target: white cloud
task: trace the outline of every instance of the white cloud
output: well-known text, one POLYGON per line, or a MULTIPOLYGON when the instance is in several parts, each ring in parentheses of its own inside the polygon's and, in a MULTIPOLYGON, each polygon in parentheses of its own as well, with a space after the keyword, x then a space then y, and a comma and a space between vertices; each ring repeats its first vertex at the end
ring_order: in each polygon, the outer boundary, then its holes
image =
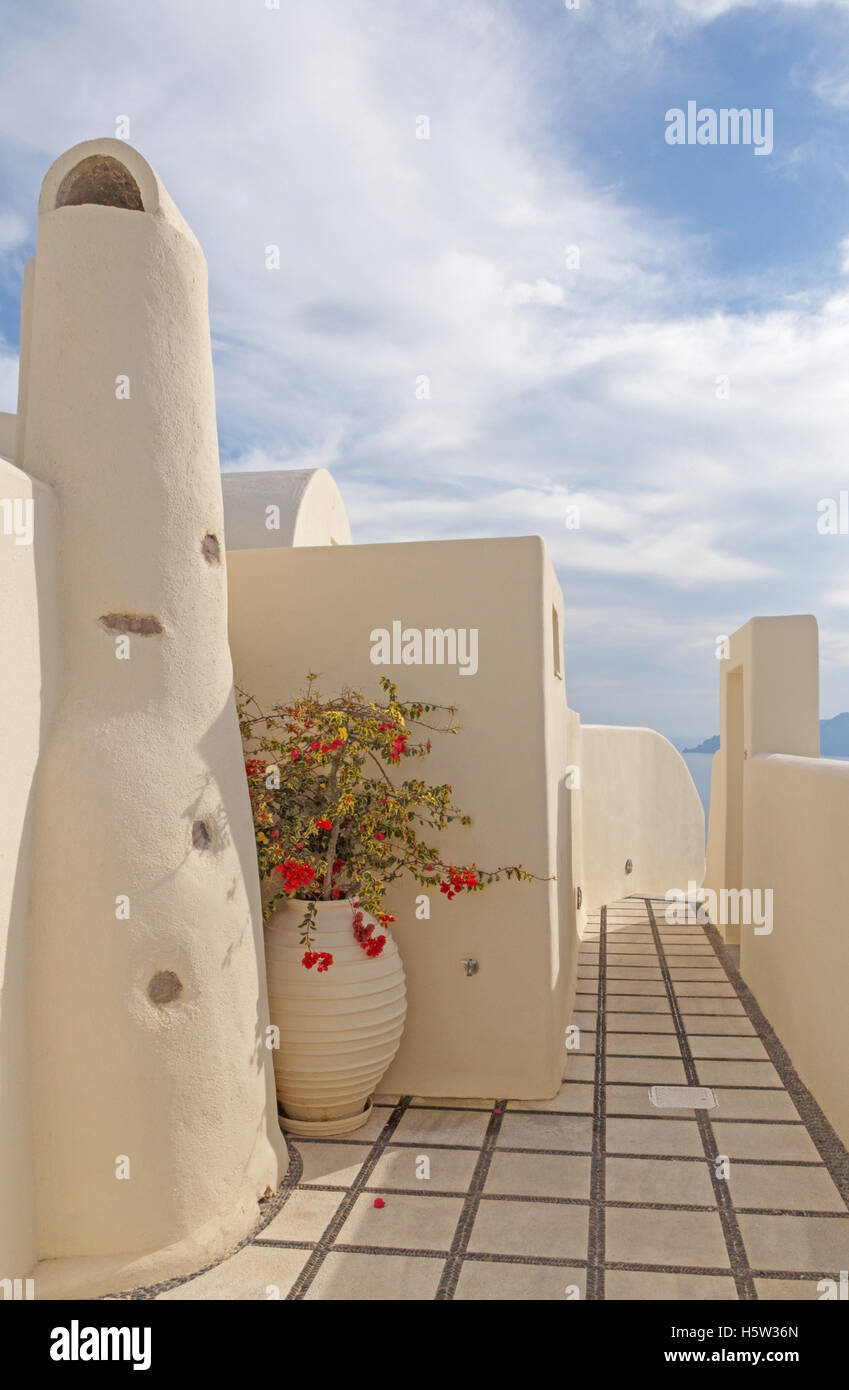
MULTIPOLYGON (((605 625, 623 593, 635 596, 621 607, 653 633, 674 632, 676 650, 709 650, 715 634, 771 604, 805 607, 840 582, 837 556, 816 536, 816 501, 847 483, 849 296, 810 290, 760 312, 704 311, 724 294, 704 276, 701 240, 593 182, 570 130, 549 131, 544 95, 552 74, 521 9, 467 0, 450 5, 382 0, 378 24, 372 0, 337 0, 280 7, 92 1, 54 17, 33 9, 6 46, 11 75, 0 89, 0 121, 23 133, 20 166, 35 170, 75 141, 111 131, 118 114, 130 114, 132 140, 150 158, 202 242, 209 261, 219 407, 227 467, 330 466, 338 476, 359 540, 498 533, 545 534, 569 593, 581 592, 580 610, 613 644, 625 638, 605 625), (581 506, 581 530, 565 531, 562 510, 575 499, 581 506), (279 246, 281 270, 265 269, 265 247, 279 246), (430 139, 416 140, 416 117, 430 120, 430 139), (580 269, 568 268, 565 249, 580 250, 580 269), (729 379, 729 399, 717 397, 720 377, 729 379), (416 395, 422 376, 429 378, 429 399, 416 395)), ((660 39, 744 5, 654 0, 611 9, 612 63, 635 63, 660 39)), ((12 244, 32 218, 37 192, 33 175, 27 203, 10 204, 6 217, 12 244)), ((581 77, 586 55, 577 42, 562 81, 581 77)), ((0 401, 13 399, 6 361, 0 356, 0 401)), ((589 6, 562 22, 582 24, 589 6)))

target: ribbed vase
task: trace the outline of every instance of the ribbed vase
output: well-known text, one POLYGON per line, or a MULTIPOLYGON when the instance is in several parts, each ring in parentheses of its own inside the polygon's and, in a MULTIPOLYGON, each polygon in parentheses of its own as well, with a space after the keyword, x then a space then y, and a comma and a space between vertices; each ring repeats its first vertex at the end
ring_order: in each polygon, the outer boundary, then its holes
POLYGON ((375 935, 386 935, 386 943, 379 957, 369 957, 353 936, 352 923, 354 910, 350 901, 319 902, 312 950, 331 953, 334 962, 325 973, 304 967, 300 930, 305 904, 293 898, 274 912, 266 924, 265 939, 270 1018, 281 1034, 274 1058, 277 1096, 285 1115, 280 1124, 296 1133, 343 1133, 365 1124, 370 1112, 369 1098, 398 1051, 406 1014, 406 992, 403 966, 394 939, 384 927, 375 925, 375 935))

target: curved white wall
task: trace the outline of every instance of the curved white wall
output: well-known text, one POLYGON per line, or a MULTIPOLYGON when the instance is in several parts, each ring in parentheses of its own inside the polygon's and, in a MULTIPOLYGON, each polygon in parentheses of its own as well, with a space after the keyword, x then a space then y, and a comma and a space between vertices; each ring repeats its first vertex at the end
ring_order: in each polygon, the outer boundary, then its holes
MULTIPOLYGON (((267 1011, 257 870, 227 645, 223 526, 204 259, 199 246, 149 167, 126 143, 106 139, 77 146, 54 164, 42 188, 23 401, 23 468, 54 485, 59 508, 64 666, 61 702, 39 774, 32 922, 33 1113, 39 1254, 43 1260, 98 1257, 109 1287, 126 1287, 144 1276, 142 1255, 185 1243, 189 1265, 245 1233, 257 1218, 256 1198, 277 1183, 285 1150, 278 1130, 270 1055, 264 1047, 267 1011), (70 170, 92 155, 113 157, 129 169, 142 193, 144 210, 88 203, 56 207, 57 190, 70 170), (129 659, 123 659, 117 637, 130 633, 129 659), (117 1175, 122 1155, 130 1161, 130 1180, 117 1175)), ((41 1265, 42 1297, 54 1271, 41 1265)), ((69 1265, 56 1278, 78 1278, 69 1265)))
POLYGON ((34 481, 0 457, 0 499, 31 508, 32 542, 22 544, 0 527, 0 670, 2 674, 2 709, 0 713, 0 1005, 0 1278, 22 1278, 30 1271, 36 1252, 30 1087, 28 931, 33 850, 33 791, 38 761, 55 704, 59 642, 55 499, 49 486, 34 481))
POLYGON ((225 538, 228 551, 274 547, 342 545, 351 543, 351 533, 343 501, 335 480, 326 469, 313 470, 272 470, 252 472, 227 472, 222 474, 225 538))
POLYGON ((585 908, 593 909, 632 894, 663 897, 669 889, 686 890, 689 879, 701 885, 704 875, 704 812, 692 778, 680 753, 661 735, 649 729, 612 726, 581 725, 581 787, 583 840, 583 895, 585 908), (630 858, 634 871, 626 874, 625 865, 630 858))

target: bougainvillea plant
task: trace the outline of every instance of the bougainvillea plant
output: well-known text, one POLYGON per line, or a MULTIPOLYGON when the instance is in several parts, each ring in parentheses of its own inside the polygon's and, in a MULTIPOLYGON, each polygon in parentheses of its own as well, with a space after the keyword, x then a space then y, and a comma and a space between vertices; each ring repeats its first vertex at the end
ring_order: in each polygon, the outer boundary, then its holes
POLYGON ((351 900, 353 935, 369 956, 379 956, 387 939, 364 916, 369 913, 383 926, 395 919, 382 908, 388 887, 405 873, 427 889, 438 889, 449 901, 463 893, 480 891, 501 878, 531 880, 534 876, 517 864, 490 870, 445 861, 430 837, 455 822, 468 826, 472 821, 453 804, 450 784, 430 784, 418 776, 399 777, 401 765, 431 753, 431 733, 459 733, 455 707, 399 700, 394 682, 382 678, 383 701, 370 700, 351 690, 323 700, 309 675, 304 695, 264 712, 252 696, 239 691, 238 708, 255 829, 259 871, 264 884, 264 917, 269 917, 281 899, 297 898, 305 903, 300 936, 305 949, 302 965, 323 974, 332 964, 332 955, 312 949, 318 902, 339 899, 351 900))

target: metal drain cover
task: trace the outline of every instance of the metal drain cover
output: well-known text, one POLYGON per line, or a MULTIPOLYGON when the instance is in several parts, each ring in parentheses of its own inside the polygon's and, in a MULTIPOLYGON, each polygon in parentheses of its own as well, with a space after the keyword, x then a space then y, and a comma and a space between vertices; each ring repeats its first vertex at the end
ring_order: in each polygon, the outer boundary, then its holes
POLYGON ((649 1096, 652 1105, 659 1108, 698 1109, 713 1109, 718 1104, 714 1093, 710 1088, 695 1086, 691 1087, 683 1086, 662 1085, 650 1087, 649 1096))

